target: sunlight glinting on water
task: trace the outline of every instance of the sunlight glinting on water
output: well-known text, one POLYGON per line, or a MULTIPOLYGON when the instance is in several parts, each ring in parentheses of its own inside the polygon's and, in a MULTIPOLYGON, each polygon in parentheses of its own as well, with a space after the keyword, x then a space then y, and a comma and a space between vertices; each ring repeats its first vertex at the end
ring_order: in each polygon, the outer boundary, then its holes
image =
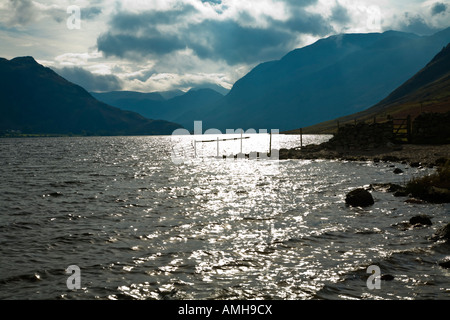
MULTIPOLYGON (((5 290, 25 279, 33 279, 43 285, 54 282, 50 287, 38 287, 49 296, 57 295, 62 298, 133 299, 291 299, 334 298, 346 299, 408 297, 412 291, 423 292, 422 297, 445 292, 445 275, 435 274, 433 280, 441 290, 425 284, 432 264, 424 263, 433 252, 425 239, 430 229, 401 229, 395 225, 410 218, 416 208, 387 193, 372 192, 377 204, 367 208, 349 208, 344 205, 345 193, 354 188, 378 182, 400 182, 410 176, 426 173, 428 169, 406 168, 404 176, 393 175, 388 164, 364 162, 316 161, 289 160, 277 161, 214 159, 215 143, 210 144, 212 157, 198 157, 186 163, 175 164, 171 160, 171 137, 108 138, 44 140, 26 141, 29 145, 18 151, 28 154, 10 173, 5 165, 0 169, 7 182, 9 173, 14 174, 14 181, 26 176, 28 195, 22 192, 23 184, 12 183, 6 193, 5 210, 12 213, 3 217, 1 236, 5 245, 0 248, 4 260, 5 290), (71 292, 58 291, 60 280, 53 270, 62 263, 64 268, 73 263, 79 264, 83 274, 83 290, 71 292), (374 263, 379 264, 384 272, 395 274, 398 281, 391 284, 390 291, 367 292, 365 268, 374 263), (31 278, 21 263, 24 255, 36 261, 31 278), (47 162, 38 163, 30 154, 43 151, 49 153, 47 162), (31 216, 25 208, 31 204, 36 208, 31 216), (61 150, 75 150, 60 158, 61 150), (26 230, 26 242, 22 234, 20 230, 26 230)), ((435 216, 436 224, 445 220, 445 206, 422 207, 435 216)), ((298 145, 298 136, 280 136, 280 148, 298 145)), ((38 288, 29 283, 24 288, 38 288)), ((265 135, 262 145, 268 143, 265 135)))

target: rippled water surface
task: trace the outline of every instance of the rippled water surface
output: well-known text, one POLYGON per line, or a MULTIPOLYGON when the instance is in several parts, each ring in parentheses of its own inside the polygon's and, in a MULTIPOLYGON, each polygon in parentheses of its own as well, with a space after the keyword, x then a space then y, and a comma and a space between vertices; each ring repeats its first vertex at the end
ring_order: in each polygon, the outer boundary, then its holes
MULTIPOLYGON (((445 299, 450 297, 450 272, 435 264, 450 253, 449 244, 431 242, 427 237, 449 220, 449 204, 430 205, 409 204, 389 193, 372 191, 376 204, 366 209, 345 207, 345 194, 352 189, 374 183, 396 182, 403 183, 413 176, 425 175, 433 170, 394 164, 405 172, 396 176, 390 163, 286 160, 282 161, 228 160, 199 157, 183 164, 172 162, 173 140, 169 137, 90 137, 82 138, 0 139, 0 299, 326 299, 445 299), (393 281, 382 281, 380 289, 368 290, 366 268, 374 263, 383 273, 395 276, 393 281), (70 264, 79 266, 81 273, 81 290, 68 290, 65 270, 70 264), (397 226, 418 213, 432 216, 432 227, 404 228, 397 226)), ((245 140, 243 152, 264 151, 268 140, 265 136, 261 141, 245 140)), ((299 145, 298 137, 279 135, 276 142, 281 148, 299 145)), ((202 155, 215 155, 216 143, 205 144, 202 155)), ((320 142, 325 137, 305 136, 304 143, 320 142)), ((232 145, 221 144, 221 153, 239 146, 239 141, 232 145)))

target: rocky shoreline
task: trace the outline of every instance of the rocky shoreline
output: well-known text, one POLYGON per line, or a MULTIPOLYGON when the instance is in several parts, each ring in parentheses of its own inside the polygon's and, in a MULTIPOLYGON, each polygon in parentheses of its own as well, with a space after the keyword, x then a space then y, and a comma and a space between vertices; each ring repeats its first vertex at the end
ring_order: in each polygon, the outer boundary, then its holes
MULTIPOLYGON (((406 197, 405 203, 424 204, 429 203, 419 198, 414 198, 407 192, 405 187, 394 183, 378 183, 376 184, 372 184, 367 188, 357 188, 347 193, 345 200, 346 205, 350 207, 369 207, 375 204, 371 191, 386 192, 392 193, 396 197, 406 197)), ((418 228, 426 228, 433 225, 432 216, 421 214, 413 215, 408 221, 401 221, 392 225, 394 227, 402 231, 410 230, 418 228)), ((438 242, 450 245, 450 223, 444 223, 444 225, 438 228, 435 233, 434 233, 426 239, 433 242, 438 242)), ((450 256, 448 256, 443 259, 435 262, 441 267, 446 269, 450 269, 450 256)), ((432 201, 431 203, 437 203, 450 202, 449 194, 449 190, 446 190, 444 195, 439 195, 438 199, 445 200, 436 202, 432 201)), ((392 280, 396 278, 390 274, 386 274, 384 278, 382 276, 381 280, 392 280)))
MULTIPOLYGON (((450 144, 438 145, 400 144, 393 143, 390 137, 383 137, 377 141, 366 136, 364 138, 368 143, 363 142, 359 144, 354 139, 349 143, 343 136, 333 138, 329 141, 318 145, 308 145, 302 148, 280 149, 279 154, 279 160, 293 159, 314 160, 322 159, 348 161, 358 161, 389 162, 407 164, 412 167, 438 167, 437 172, 442 168, 447 170, 450 160, 450 144)), ((426 192, 426 197, 415 197, 409 193, 405 186, 390 183, 378 184, 372 184, 367 188, 357 188, 348 193, 346 197, 346 206, 369 207, 374 204, 371 191, 391 192, 395 197, 405 197, 405 203, 423 204, 430 203, 445 203, 450 202, 450 191, 448 187, 448 171, 445 177, 447 188, 436 188, 432 185, 426 192)), ((406 229, 426 227, 432 224, 430 217, 419 214, 411 217, 408 222, 400 222, 394 227, 406 229)), ((450 223, 447 222, 432 235, 428 240, 450 243, 450 223)), ((450 268, 450 256, 445 259, 436 262, 441 268, 450 268)), ((396 277, 385 274, 383 280, 391 280, 396 277)))
MULTIPOLYGON (((347 206, 358 207, 369 207, 375 203, 370 191, 377 191, 394 193, 394 196, 408 196, 400 193, 405 189, 401 185, 390 183, 385 184, 371 184, 367 189, 363 188, 357 188, 348 193, 345 200, 347 206)), ((427 227, 433 225, 431 216, 420 214, 412 216, 407 222, 398 222, 392 226, 397 228, 397 229, 405 231, 410 229, 427 227)), ((435 242, 441 242, 450 244, 450 223, 446 223, 435 231, 428 239, 429 240, 435 242)), ((443 268, 450 268, 450 256, 436 263, 443 268)), ((419 199, 409 198, 404 202, 407 203, 423 204, 428 202, 419 199)), ((394 279, 394 277, 390 275, 390 280, 394 279)))
POLYGON ((367 148, 361 148, 347 149, 335 147, 327 142, 320 145, 309 145, 302 148, 284 149, 279 150, 279 160, 293 159, 314 160, 322 159, 355 161, 394 162, 408 164, 413 167, 422 166, 430 167, 437 166, 444 164, 447 159, 450 159, 450 144, 442 145, 426 145, 404 144, 398 144, 388 143, 384 146, 371 149, 367 148))
POLYGON ((332 159, 356 161, 376 161, 401 162, 416 166, 438 166, 444 164, 450 157, 450 144, 445 144, 450 138, 444 128, 448 127, 447 117, 442 121, 442 115, 424 114, 421 121, 414 120, 413 134, 396 132, 392 121, 380 123, 361 123, 349 124, 339 127, 337 132, 330 140, 319 145, 308 145, 302 148, 286 149, 281 149, 279 153, 280 159, 332 159), (438 132, 428 127, 439 128, 438 132), (414 143, 405 143, 406 140, 414 143))
MULTIPOLYGON (((415 188, 414 192, 406 190, 406 186, 400 186, 388 184, 387 191, 392 191, 397 196, 407 196, 411 197, 407 201, 420 203, 422 201, 438 203, 445 203, 450 202, 450 175, 449 171, 450 159, 450 144, 440 145, 394 144, 390 141, 382 140, 370 145, 364 145, 364 147, 357 147, 354 143, 349 145, 346 140, 339 136, 333 138, 327 142, 317 145, 308 145, 302 148, 282 149, 279 150, 279 160, 291 159, 314 160, 324 159, 329 160, 352 161, 364 161, 400 163, 409 165, 411 167, 437 167, 438 176, 434 178, 435 181, 415 181, 419 188, 415 188), (444 170, 443 175, 438 172, 444 170)), ((400 168, 394 168, 393 173, 397 174, 403 172, 400 168)))

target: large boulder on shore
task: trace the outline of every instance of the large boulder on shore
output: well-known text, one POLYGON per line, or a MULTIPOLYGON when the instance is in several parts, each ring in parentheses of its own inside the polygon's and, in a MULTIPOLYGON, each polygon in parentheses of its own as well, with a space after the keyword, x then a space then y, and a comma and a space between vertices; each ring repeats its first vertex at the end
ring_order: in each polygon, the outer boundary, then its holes
POLYGON ((374 204, 374 201, 372 196, 370 192, 363 188, 358 188, 346 194, 346 198, 345 201, 347 205, 352 206, 366 207, 374 204))

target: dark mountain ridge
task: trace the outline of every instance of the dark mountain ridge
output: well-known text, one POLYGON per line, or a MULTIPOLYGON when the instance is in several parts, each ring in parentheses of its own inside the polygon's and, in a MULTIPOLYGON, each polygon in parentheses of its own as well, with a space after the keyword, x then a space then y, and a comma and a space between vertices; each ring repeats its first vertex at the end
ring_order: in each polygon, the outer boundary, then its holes
POLYGON ((389 31, 382 33, 358 34, 348 34, 333 36, 320 40, 309 46, 291 51, 281 59, 260 64, 242 78, 236 82, 229 94, 219 101, 204 118, 208 127, 223 128, 278 128, 282 130, 311 125, 315 123, 360 111, 378 102, 418 71, 446 44, 450 41, 450 27, 431 36, 423 37, 408 33, 389 31))
POLYGON ((164 121, 147 119, 137 113, 121 110, 98 101, 88 93, 85 89, 66 80, 50 69, 39 64, 31 57, 19 57, 9 60, 0 58, 0 131, 19 130, 24 133, 53 134, 71 134, 114 135, 127 135, 170 134, 181 125, 164 121))
POLYGON ((193 129, 193 122, 196 120, 202 120, 209 111, 209 107, 224 97, 223 95, 212 89, 205 88, 199 89, 192 89, 182 95, 178 95, 169 99, 162 99, 156 98, 161 95, 158 93, 146 93, 122 91, 116 92, 90 93, 95 97, 101 101, 105 102, 119 108, 136 112, 146 117, 156 119, 163 119, 178 123, 191 130, 193 129))
POLYGON ((190 130, 195 120, 203 120, 203 128, 217 128, 224 132, 225 129, 250 128, 280 129, 282 131, 311 125, 362 111, 382 100, 426 65, 450 40, 450 27, 430 36, 420 36, 410 33, 391 31, 380 33, 356 34, 340 34, 321 39, 310 45, 291 51, 279 60, 261 63, 236 82, 228 94, 224 96, 208 91, 198 91, 196 95, 191 92, 165 101, 160 99, 120 98, 109 100, 108 93, 94 96, 117 107, 137 112, 149 118, 163 119, 180 123, 190 130))

